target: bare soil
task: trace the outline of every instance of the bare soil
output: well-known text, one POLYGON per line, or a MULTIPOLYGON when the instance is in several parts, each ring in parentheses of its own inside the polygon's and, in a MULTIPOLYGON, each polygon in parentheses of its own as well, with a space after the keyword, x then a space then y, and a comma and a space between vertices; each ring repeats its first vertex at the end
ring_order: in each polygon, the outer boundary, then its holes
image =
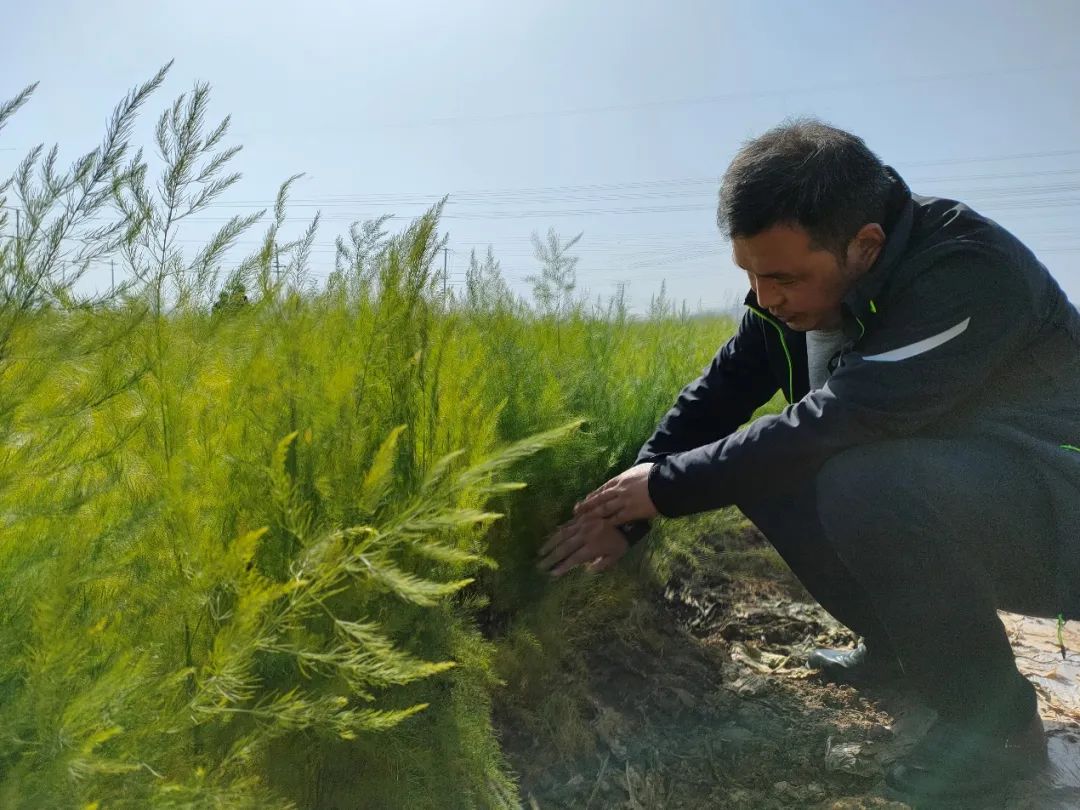
MULTIPOLYGON (((884 796, 883 769, 923 734, 935 715, 901 687, 863 691, 825 683, 803 666, 812 647, 851 645, 855 640, 781 572, 679 576, 648 599, 648 632, 596 646, 588 652, 590 727, 595 739, 594 753, 581 760, 558 762, 534 740, 503 728, 504 749, 521 778, 522 794, 533 808, 553 808, 723 808, 765 810, 772 808, 908 808, 884 796)), ((1053 622, 1003 614, 1022 667, 1038 688, 1054 764, 1037 782, 1016 784, 1007 794, 964 806, 1024 810, 1080 807, 1080 633, 1070 624, 1066 637, 1069 660, 1062 662, 1053 622)), ((738 541, 749 552, 765 542, 750 534, 738 541)), ((730 550, 731 538, 708 538, 730 550)))

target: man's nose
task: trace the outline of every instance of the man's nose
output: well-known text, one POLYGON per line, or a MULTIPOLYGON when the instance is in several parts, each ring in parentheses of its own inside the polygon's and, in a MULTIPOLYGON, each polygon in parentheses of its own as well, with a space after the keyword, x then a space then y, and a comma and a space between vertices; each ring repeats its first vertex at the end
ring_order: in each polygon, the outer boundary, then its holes
POLYGON ((775 285, 759 281, 755 283, 755 292, 759 305, 767 309, 772 309, 781 303, 782 298, 779 294, 779 290, 775 285))

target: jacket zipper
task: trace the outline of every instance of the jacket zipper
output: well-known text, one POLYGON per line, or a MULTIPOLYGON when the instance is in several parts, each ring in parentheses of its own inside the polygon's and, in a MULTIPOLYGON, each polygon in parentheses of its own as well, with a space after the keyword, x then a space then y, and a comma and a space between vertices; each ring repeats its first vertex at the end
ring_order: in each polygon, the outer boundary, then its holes
POLYGON ((764 321, 770 324, 777 330, 787 363, 789 374, 789 388, 787 397, 790 404, 794 402, 794 386, 793 382, 794 376, 793 364, 790 352, 781 326, 774 320, 768 316, 762 311, 748 304, 748 308, 764 321))

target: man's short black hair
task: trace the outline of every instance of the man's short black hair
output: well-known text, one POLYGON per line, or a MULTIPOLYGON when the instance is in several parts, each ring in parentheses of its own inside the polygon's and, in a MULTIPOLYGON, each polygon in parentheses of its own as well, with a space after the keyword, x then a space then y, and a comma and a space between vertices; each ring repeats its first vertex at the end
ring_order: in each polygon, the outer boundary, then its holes
POLYGON ((883 224, 892 181, 885 166, 861 138, 815 119, 792 119, 745 143, 726 171, 721 184, 717 217, 719 227, 727 238, 752 237, 776 225, 798 225, 807 231, 816 245, 831 251, 843 261, 848 243, 865 224, 875 222, 883 224))

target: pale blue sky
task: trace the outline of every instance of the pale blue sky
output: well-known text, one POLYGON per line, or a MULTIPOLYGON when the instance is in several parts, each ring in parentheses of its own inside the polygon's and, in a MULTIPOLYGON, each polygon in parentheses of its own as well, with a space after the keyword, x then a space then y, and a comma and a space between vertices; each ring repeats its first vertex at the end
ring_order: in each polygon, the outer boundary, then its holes
MULTIPOLYGON (((35 99, 0 136, 0 173, 6 173, 29 146, 58 140, 67 157, 98 142, 108 113, 125 91, 174 56, 177 64, 143 120, 139 142, 147 144, 156 112, 198 78, 212 82, 214 113, 233 115, 233 140, 246 146, 236 162, 245 175, 227 201, 269 202, 282 178, 303 171, 292 209, 296 231, 317 207, 325 214, 312 269, 325 275, 333 257, 328 247, 350 220, 389 212, 408 219, 444 192, 452 194, 447 220, 451 269, 459 279, 469 249, 492 243, 508 278, 524 291, 523 277, 536 270, 527 238, 532 230, 584 231, 578 279, 594 294, 608 295, 622 279, 639 309, 665 278, 674 297, 708 307, 728 305, 746 286, 713 225, 716 181, 741 141, 794 114, 815 114, 858 133, 919 192, 961 197, 1011 228, 1035 249, 1076 301, 1080 295, 1080 3, 1070 0, 1018 2, 595 2, 554 0, 511 2, 250 2, 192 0, 179 4, 108 0, 92 3, 5 0, 0 96, 9 97, 30 81, 42 81, 35 99)), ((183 237, 193 248, 214 222, 194 223, 183 237)), ((237 209, 222 205, 206 217, 227 217, 237 209)))

